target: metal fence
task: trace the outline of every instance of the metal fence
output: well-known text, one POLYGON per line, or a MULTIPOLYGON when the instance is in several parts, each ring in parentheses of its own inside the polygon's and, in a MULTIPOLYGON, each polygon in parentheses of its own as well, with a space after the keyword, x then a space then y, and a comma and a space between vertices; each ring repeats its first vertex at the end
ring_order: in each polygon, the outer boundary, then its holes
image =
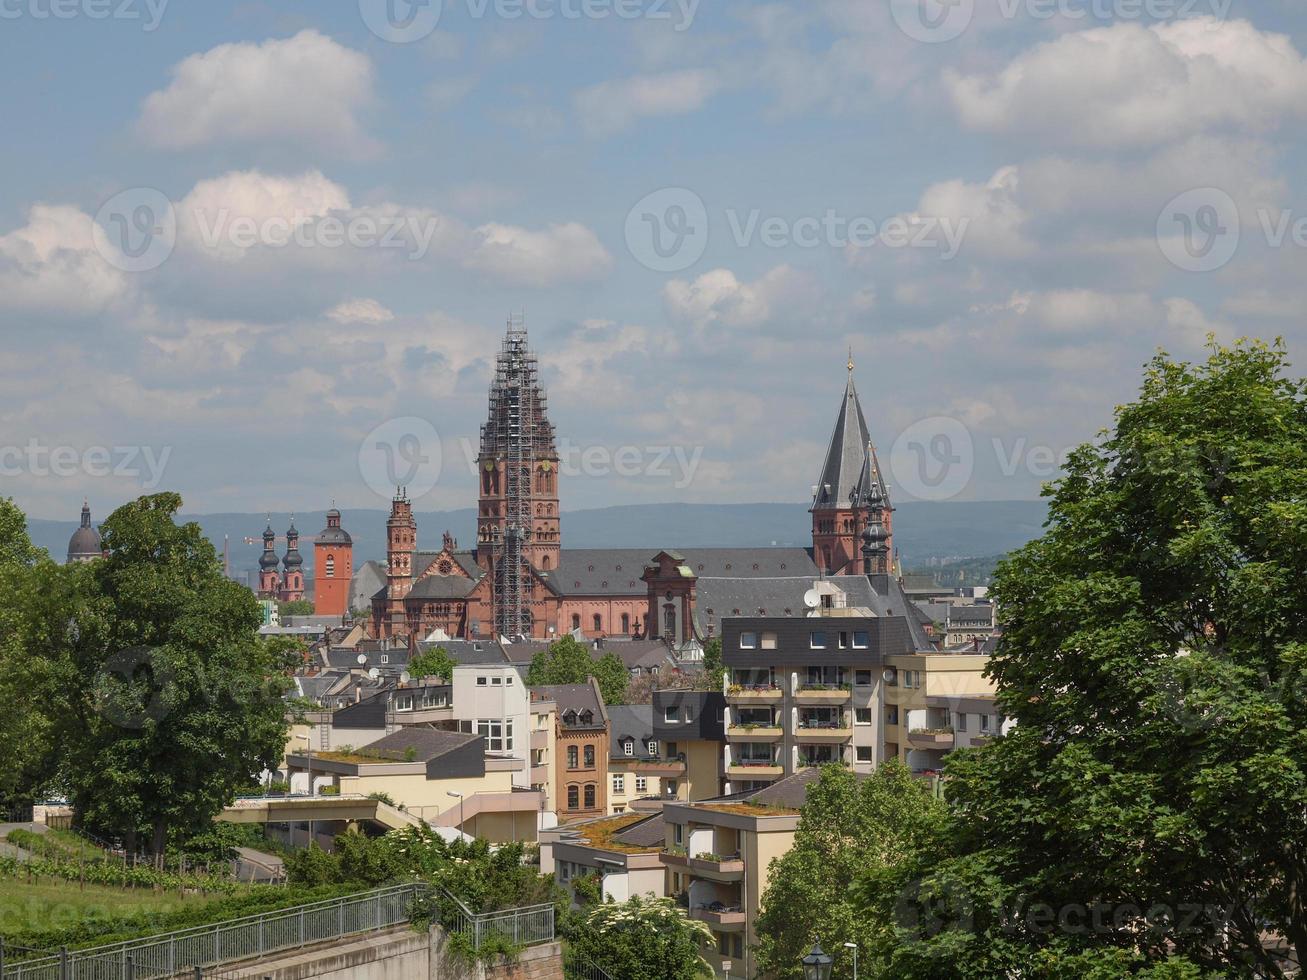
POLYGON ((568 951, 564 957, 564 980, 611 980, 610 975, 580 955, 568 951))
POLYGON ((493 936, 500 936, 516 946, 525 947, 551 942, 555 939, 555 909, 553 903, 520 907, 500 912, 474 913, 460 900, 444 889, 440 889, 452 914, 443 916, 445 927, 450 931, 470 937, 474 948, 479 949, 493 936))
POLYGON ((235 962, 357 934, 377 931, 409 922, 411 903, 430 887, 419 883, 386 888, 316 903, 90 949, 61 953, 0 965, 0 980, 154 980, 191 973, 195 968, 235 962))

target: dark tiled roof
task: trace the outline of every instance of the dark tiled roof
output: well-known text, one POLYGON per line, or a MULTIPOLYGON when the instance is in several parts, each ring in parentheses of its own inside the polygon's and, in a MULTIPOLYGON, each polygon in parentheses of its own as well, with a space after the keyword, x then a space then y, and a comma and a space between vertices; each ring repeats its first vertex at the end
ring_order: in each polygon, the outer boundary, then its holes
MULTIPOLYGON (((706 635, 708 626, 714 626, 714 635, 720 635, 722 619, 727 617, 772 616, 801 616, 805 614, 804 596, 816 583, 818 577, 814 574, 771 578, 701 578, 697 586, 696 620, 701 635, 706 635)), ((846 592, 848 606, 873 606, 874 594, 868 579, 863 576, 830 576, 825 579, 846 592)))
MULTIPOLYGON (((561 553, 558 568, 547 576, 562 595, 647 595, 647 586, 640 580, 645 568, 659 551, 645 549, 564 549, 561 553)), ((669 554, 675 554, 696 576, 765 577, 769 576, 815 574, 817 570, 810 554, 804 548, 716 548, 712 549, 667 549, 669 554)))
POLYGON ((666 827, 660 815, 656 813, 648 818, 631 825, 613 836, 614 840, 626 845, 640 847, 654 847, 663 844, 666 838, 666 827))
POLYGON ((480 740, 481 736, 468 733, 454 732, 429 728, 408 726, 401 728, 368 746, 369 751, 376 751, 389 758, 404 759, 410 747, 414 750, 414 762, 426 762, 465 746, 470 742, 480 740))
POLYGON ((564 685, 544 685, 532 687, 531 691, 556 703, 560 725, 564 728, 605 728, 608 716, 605 707, 594 685, 590 684, 568 684, 564 685), (578 723, 569 726, 564 720, 564 716, 570 711, 575 711, 578 715, 587 710, 591 711, 594 721, 589 727, 578 723))
POLYGON ((615 759, 639 758, 648 758, 648 743, 653 737, 652 704, 640 705, 614 705, 607 708, 610 721, 610 735, 611 739, 610 756, 615 759), (636 744, 634 756, 629 757, 625 755, 621 743, 630 737, 636 744))
POLYGON ((863 491, 870 435, 850 373, 820 475, 812 507, 848 507, 857 495, 863 491))
POLYGON ((499 643, 492 640, 448 640, 444 641, 419 642, 418 646, 421 652, 443 647, 452 660, 461 665, 501 665, 508 662, 499 643))
POLYGON ((416 582, 408 594, 410 598, 439 600, 444 599, 463 599, 477 587, 477 580, 457 575, 431 575, 416 582))

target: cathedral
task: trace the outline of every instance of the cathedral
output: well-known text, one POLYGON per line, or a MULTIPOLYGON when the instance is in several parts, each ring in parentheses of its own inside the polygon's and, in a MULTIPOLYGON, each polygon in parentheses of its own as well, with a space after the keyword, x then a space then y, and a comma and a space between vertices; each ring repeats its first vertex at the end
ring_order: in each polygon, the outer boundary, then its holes
MULTIPOLYGON (((853 360, 811 504, 811 548, 667 548, 569 549, 563 547, 558 480, 559 458, 535 359, 521 321, 511 321, 496 362, 477 460, 479 491, 476 545, 465 549, 446 531, 438 550, 420 550, 417 521, 404 488, 396 489, 388 521, 384 586, 372 597, 368 629, 374 637, 549 639, 567 633, 584 638, 662 638, 689 652, 718 633, 723 616, 799 615, 816 600, 827 606, 851 605, 866 589, 869 575, 895 571, 890 497, 853 381, 853 360)), ((264 557, 276 571, 269 526, 264 557)), ((279 588, 288 595, 289 565, 279 588)))

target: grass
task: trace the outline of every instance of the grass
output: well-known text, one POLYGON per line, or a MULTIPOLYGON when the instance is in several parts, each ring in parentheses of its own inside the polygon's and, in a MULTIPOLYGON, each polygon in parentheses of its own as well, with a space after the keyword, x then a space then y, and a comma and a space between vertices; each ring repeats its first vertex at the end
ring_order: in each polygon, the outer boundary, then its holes
POLYGON ((75 883, 44 879, 28 884, 25 878, 0 878, 0 935, 10 935, 82 923, 90 919, 106 919, 128 914, 169 912, 184 907, 192 907, 212 901, 213 897, 191 896, 184 898, 175 892, 164 893, 91 885, 81 888, 75 883))
POLYGON ((615 840, 615 835, 641 821, 649 818, 648 814, 637 813, 620 815, 576 828, 580 839, 586 841, 590 846, 607 851, 630 854, 655 853, 662 849, 661 845, 649 846, 639 846, 631 845, 615 840))
POLYGON ((693 803, 694 808, 711 810, 716 812, 754 816, 789 816, 798 815, 799 811, 795 809, 777 806, 770 806, 751 803, 723 803, 719 804, 701 803, 693 803))

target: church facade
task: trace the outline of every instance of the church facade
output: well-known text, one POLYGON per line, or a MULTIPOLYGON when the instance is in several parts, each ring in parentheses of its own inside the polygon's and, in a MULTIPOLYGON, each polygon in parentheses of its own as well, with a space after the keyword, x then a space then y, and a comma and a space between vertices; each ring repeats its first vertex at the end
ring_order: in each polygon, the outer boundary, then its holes
POLYGON ((372 597, 368 631, 375 637, 515 638, 549 639, 568 633, 591 639, 608 637, 665 638, 679 649, 689 649, 718 634, 723 616, 800 615, 818 577, 823 579, 824 602, 863 591, 868 573, 893 571, 892 512, 889 494, 854 385, 852 364, 811 506, 813 545, 809 548, 568 549, 563 546, 558 479, 559 461, 545 394, 525 346, 525 330, 511 324, 490 389, 488 420, 482 427, 477 461, 479 490, 476 546, 464 549, 446 530, 438 550, 420 550, 417 522, 405 490, 399 487, 390 507, 384 586, 372 597), (513 588, 521 619, 511 631, 502 629, 503 589, 513 588), (501 565, 520 555, 520 575, 509 575, 501 565))

